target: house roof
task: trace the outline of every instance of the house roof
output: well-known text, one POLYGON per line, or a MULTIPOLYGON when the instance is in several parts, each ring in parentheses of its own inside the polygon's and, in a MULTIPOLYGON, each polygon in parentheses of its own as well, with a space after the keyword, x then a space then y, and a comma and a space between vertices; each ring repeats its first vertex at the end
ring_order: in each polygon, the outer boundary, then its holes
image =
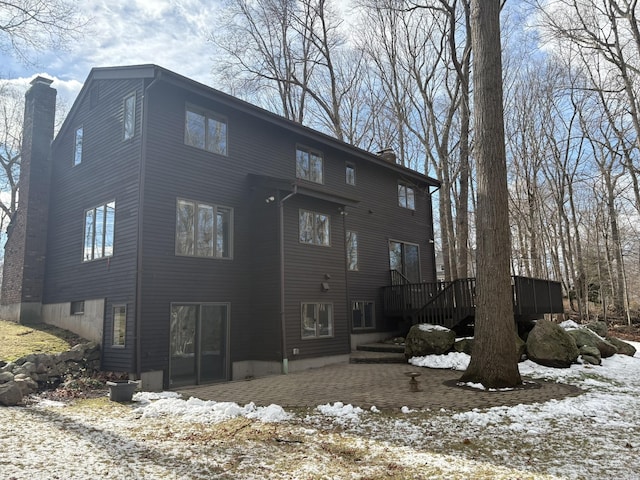
POLYGON ((76 108, 89 93, 93 80, 151 79, 158 82, 165 82, 201 95, 297 134, 302 135, 322 143, 347 154, 390 169, 410 180, 428 187, 440 187, 438 180, 397 164, 391 163, 380 156, 349 144, 323 133, 264 109, 164 68, 153 64, 109 67, 96 67, 91 70, 79 94, 61 128, 58 137, 68 128, 69 119, 73 118, 76 108))

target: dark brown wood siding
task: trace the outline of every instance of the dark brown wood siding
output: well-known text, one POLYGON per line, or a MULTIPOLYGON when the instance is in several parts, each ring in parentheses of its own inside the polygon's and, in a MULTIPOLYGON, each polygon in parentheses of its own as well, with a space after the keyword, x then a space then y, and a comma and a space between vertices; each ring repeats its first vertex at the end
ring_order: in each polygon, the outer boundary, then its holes
POLYGON ((133 371, 135 294, 139 165, 143 84, 141 80, 119 81, 95 81, 86 88, 97 88, 97 101, 92 105, 89 94, 74 109, 74 115, 65 131, 55 140, 52 154, 53 164, 47 249, 44 303, 59 303, 100 298, 105 298, 104 349, 102 368, 106 370, 133 371), (114 253, 112 257, 83 262, 83 235, 85 210, 115 201, 114 253), (112 348, 112 308, 114 304, 127 305, 127 332, 125 348, 112 348), (131 140, 123 141, 123 98, 136 92, 136 134, 131 140), (83 126, 83 154, 81 164, 74 166, 73 156, 75 131, 78 126, 83 126))
POLYGON ((285 275, 287 342, 288 352, 290 359, 346 354, 349 350, 348 312, 346 308, 344 234, 342 216, 338 210, 340 205, 330 202, 322 201, 296 194, 285 205, 285 275), (327 303, 333 305, 333 336, 329 338, 302 339, 301 303, 327 303), (299 215, 300 209, 330 216, 330 246, 307 244, 299 242, 299 215), (300 350, 297 356, 291 355, 294 348, 300 350), (328 286, 328 291, 322 288, 323 282, 328 286))
MULTIPOLYGON (((143 221, 142 340, 143 369, 167 369, 169 353, 169 315, 171 302, 227 302, 231 304, 230 315, 231 360, 281 360, 280 336, 278 220, 277 202, 265 203, 267 191, 253 189, 249 181, 250 173, 294 180, 295 176, 295 152, 298 145, 319 150, 324 156, 324 185, 310 185, 327 193, 363 199, 357 207, 349 208, 346 219, 339 212, 340 203, 318 200, 299 194, 285 201, 285 246, 287 355, 289 359, 313 357, 348 353, 349 308, 347 303, 343 221, 359 235, 360 271, 348 273, 351 298, 374 301, 381 308, 380 288, 389 282, 388 243, 389 238, 420 245, 423 280, 436 279, 432 255, 430 203, 425 184, 416 186, 416 210, 412 211, 397 206, 397 184, 400 179, 392 170, 354 159, 302 134, 295 135, 264 121, 190 92, 161 83, 149 93, 149 124, 145 165, 143 221), (234 208, 233 260, 180 257, 175 255, 175 216, 177 197, 234 208), (220 155, 184 145, 185 106, 188 102, 227 118, 228 128, 228 156, 220 155), (334 309, 334 334, 332 338, 301 340, 301 302, 330 302, 334 309), (298 217, 300 207, 331 215, 331 248, 299 243, 298 217), (357 186, 346 185, 345 178, 345 161, 356 165, 357 186), (329 291, 323 292, 320 285, 324 280, 330 285, 329 291), (298 357, 292 357, 293 347, 299 349, 298 357)), ((378 315, 378 329, 393 328, 378 315)))

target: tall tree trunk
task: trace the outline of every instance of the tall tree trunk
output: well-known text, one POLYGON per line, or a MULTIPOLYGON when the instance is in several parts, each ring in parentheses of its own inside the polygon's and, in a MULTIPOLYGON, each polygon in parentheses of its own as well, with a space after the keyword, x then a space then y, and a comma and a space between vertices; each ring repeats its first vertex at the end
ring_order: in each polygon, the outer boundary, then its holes
POLYGON ((500 23, 500 0, 472 0, 471 9, 472 44, 474 55, 474 93, 477 171, 477 261, 478 267, 475 330, 475 338, 469 367, 460 380, 464 382, 478 382, 489 388, 512 387, 521 384, 515 340, 516 336, 512 299, 512 291, 509 265, 511 249, 510 240, 506 159, 504 131, 500 23))

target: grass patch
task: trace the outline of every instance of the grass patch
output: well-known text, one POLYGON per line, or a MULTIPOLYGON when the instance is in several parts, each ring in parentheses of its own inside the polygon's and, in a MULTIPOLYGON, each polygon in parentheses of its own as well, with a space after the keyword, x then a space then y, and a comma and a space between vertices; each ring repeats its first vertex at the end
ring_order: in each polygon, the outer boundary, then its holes
POLYGON ((50 325, 42 324, 28 326, 6 321, 0 320, 0 359, 9 362, 29 354, 36 353, 58 353, 69 350, 70 347, 78 343, 82 340, 70 332, 50 325))

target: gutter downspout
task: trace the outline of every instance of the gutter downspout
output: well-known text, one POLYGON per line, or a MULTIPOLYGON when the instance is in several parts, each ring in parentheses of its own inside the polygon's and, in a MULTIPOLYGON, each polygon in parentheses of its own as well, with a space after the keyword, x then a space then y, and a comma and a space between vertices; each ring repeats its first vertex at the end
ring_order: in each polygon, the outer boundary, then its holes
POLYGON ((352 352, 352 343, 353 323, 352 319, 353 311, 350 303, 349 280, 349 267, 347 259, 347 250, 348 246, 347 241, 347 226, 346 217, 347 215, 346 206, 343 206, 340 212, 343 222, 343 236, 344 238, 343 243, 344 255, 343 253, 344 263, 345 287, 345 301, 347 317, 347 324, 348 330, 347 341, 349 352, 352 352))
POLYGON ((278 201, 279 209, 279 229, 280 283, 280 309, 281 331, 282 366, 282 373, 286 375, 288 372, 288 357, 286 335, 285 295, 285 266, 284 255, 285 251, 284 246, 284 202, 297 194, 297 185, 293 184, 293 191, 278 201))
POLYGON ((138 244, 137 253, 135 300, 135 310, 134 314, 135 324, 135 359, 136 379, 141 380, 141 320, 142 298, 141 300, 142 282, 143 234, 143 212, 145 181, 146 137, 147 126, 148 94, 152 87, 154 87, 160 79, 162 72, 158 71, 152 82, 144 89, 143 96, 141 118, 141 140, 139 178, 138 223, 137 228, 137 240, 138 244))

